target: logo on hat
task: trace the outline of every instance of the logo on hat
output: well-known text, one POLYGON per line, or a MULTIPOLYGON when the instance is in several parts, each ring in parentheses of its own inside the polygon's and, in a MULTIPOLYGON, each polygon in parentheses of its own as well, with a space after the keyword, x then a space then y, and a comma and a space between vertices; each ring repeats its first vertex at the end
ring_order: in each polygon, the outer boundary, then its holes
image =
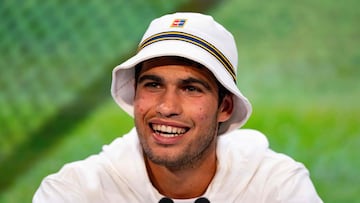
POLYGON ((185 24, 187 20, 188 19, 175 19, 170 26, 171 27, 175 27, 182 28, 185 24))

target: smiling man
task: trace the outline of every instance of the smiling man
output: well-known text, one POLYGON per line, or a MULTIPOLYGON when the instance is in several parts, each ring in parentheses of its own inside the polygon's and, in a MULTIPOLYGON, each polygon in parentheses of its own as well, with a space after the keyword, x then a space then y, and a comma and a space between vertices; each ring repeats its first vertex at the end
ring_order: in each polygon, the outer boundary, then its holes
POLYGON ((113 69, 112 96, 121 108, 134 118, 135 126, 129 133, 115 140, 109 145, 104 147, 102 152, 83 160, 65 165, 60 171, 45 178, 33 198, 33 202, 177 202, 181 203, 206 202, 267 202, 321 202, 309 177, 308 171, 304 166, 285 155, 276 153, 270 149, 266 137, 258 131, 240 129, 251 115, 251 105, 236 86, 237 59, 237 49, 233 36, 210 16, 194 13, 177 13, 166 15, 152 21, 140 42, 137 54, 113 69))
POLYGON ((230 94, 226 95, 219 102, 219 89, 215 77, 206 68, 179 57, 161 57, 145 61, 139 69, 139 75, 136 81, 136 87, 134 103, 134 110, 135 124, 144 153, 151 181, 165 195, 177 198, 195 197, 202 195, 216 173, 216 145, 219 123, 228 120, 232 112, 233 102, 230 94))

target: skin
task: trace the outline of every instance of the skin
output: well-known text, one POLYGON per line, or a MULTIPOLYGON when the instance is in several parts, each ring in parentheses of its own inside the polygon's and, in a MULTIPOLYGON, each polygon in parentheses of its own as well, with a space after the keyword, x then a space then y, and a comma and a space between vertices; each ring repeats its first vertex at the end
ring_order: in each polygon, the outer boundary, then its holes
POLYGON ((228 120, 231 115, 233 104, 232 95, 226 95, 219 106, 218 99, 218 88, 214 76, 205 68, 200 68, 188 63, 180 61, 170 57, 164 57, 144 62, 137 81, 134 102, 134 112, 135 124, 143 150, 149 177, 154 187, 158 189, 161 194, 173 198, 180 199, 197 197, 203 194, 214 176, 216 171, 216 146, 219 123, 228 120), (169 130, 176 132, 169 137, 169 130))

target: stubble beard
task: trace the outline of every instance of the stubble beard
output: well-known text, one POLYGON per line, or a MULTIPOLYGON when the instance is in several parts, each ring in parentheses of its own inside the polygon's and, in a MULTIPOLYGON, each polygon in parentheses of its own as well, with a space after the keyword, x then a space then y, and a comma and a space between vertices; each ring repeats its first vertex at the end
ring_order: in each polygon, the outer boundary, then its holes
MULTIPOLYGON (((178 170, 190 168, 194 168, 195 167, 202 162, 209 151, 212 147, 211 145, 216 142, 218 130, 218 123, 214 122, 209 129, 209 131, 203 133, 199 138, 199 139, 192 142, 184 148, 183 153, 174 156, 170 155, 156 155, 152 148, 148 144, 143 136, 139 134, 140 141, 143 151, 145 158, 158 165, 161 165, 168 168, 172 170, 178 170)), ((162 147, 167 147, 166 145, 162 147)))

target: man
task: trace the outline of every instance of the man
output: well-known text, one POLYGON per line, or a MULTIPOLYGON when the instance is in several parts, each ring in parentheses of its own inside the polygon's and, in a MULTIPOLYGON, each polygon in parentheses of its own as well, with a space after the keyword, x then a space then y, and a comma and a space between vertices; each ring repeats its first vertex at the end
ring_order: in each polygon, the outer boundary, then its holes
POLYGON ((302 202, 321 202, 310 179, 307 169, 301 164, 284 155, 276 153, 269 149, 268 142, 264 135, 254 130, 239 130, 251 115, 251 105, 238 89, 236 83, 237 59, 237 51, 234 39, 229 32, 209 16, 195 13, 177 13, 161 17, 152 21, 141 41, 137 54, 113 70, 112 96, 122 109, 135 118, 135 127, 127 134, 104 147, 101 153, 80 161, 65 165, 58 173, 46 177, 33 198, 33 202, 212 202, 302 202))

